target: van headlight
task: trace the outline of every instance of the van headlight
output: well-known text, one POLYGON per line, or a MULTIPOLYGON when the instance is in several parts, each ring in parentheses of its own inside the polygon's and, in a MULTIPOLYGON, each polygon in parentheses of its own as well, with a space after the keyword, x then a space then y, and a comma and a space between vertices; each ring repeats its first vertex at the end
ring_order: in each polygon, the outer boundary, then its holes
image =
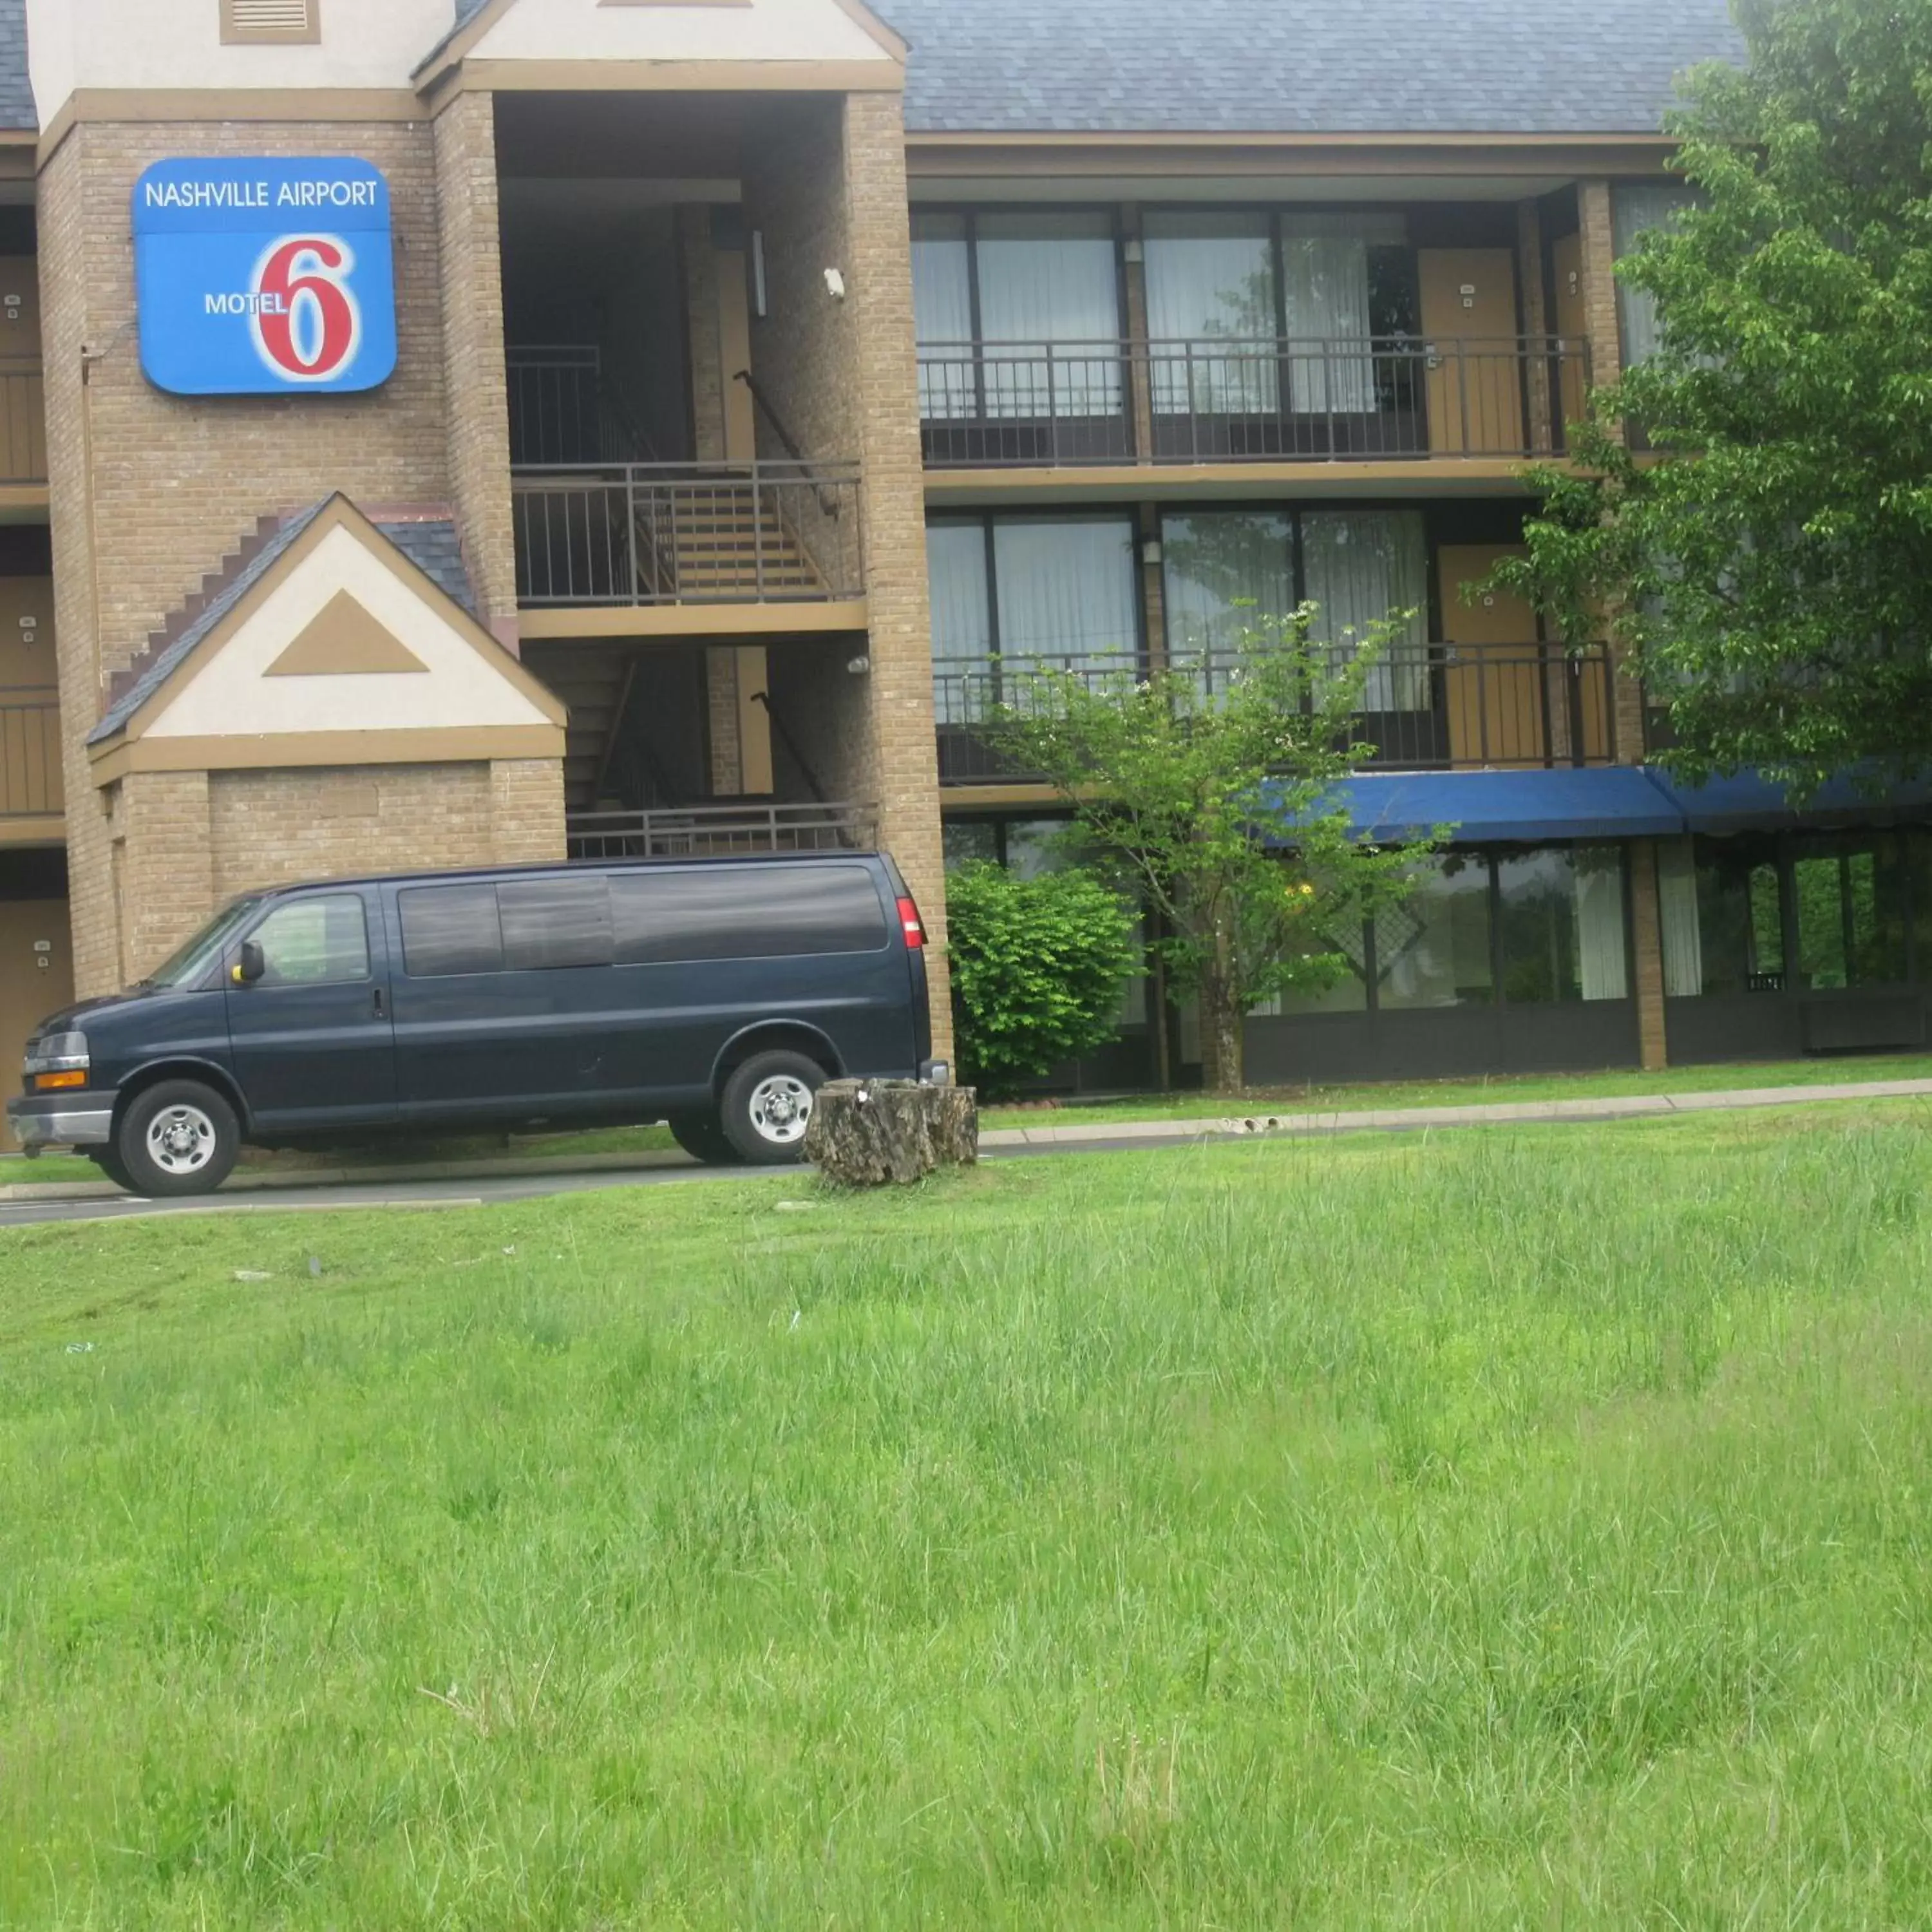
POLYGON ((88 1046, 85 1034, 76 1030, 47 1034, 29 1043, 23 1065, 28 1091, 50 1091, 86 1086, 90 1067, 88 1046))

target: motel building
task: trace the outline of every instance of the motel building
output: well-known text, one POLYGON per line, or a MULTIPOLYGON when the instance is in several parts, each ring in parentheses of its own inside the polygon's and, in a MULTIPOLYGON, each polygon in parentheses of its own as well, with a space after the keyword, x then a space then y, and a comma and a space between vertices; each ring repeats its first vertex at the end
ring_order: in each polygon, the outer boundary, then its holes
MULTIPOLYGON (((1336 632, 1405 606, 1419 614, 1369 684, 1353 808, 1373 829, 1454 821, 1458 836, 1403 911, 1331 939, 1353 969, 1335 990, 1253 1015, 1249 1067, 1256 1082, 1603 1066, 1923 1044, 1932 971, 1932 812, 1828 794, 1802 818, 1749 776, 1689 794, 1646 767, 1656 722, 1608 651, 1566 657, 1509 596, 1461 595, 1521 540, 1526 460, 1558 460, 1584 389, 1652 348, 1657 318, 1612 275, 1614 260, 1676 204, 1658 124, 1675 71, 1737 50, 1721 0, 0 0, 0 1059, 46 1010, 140 980, 227 896, 265 883, 379 868, 871 844, 892 850, 943 940, 946 866, 977 854, 1035 864, 1052 795, 992 754, 978 727, 1018 658, 1101 674, 1224 651, 1245 610, 1314 600, 1336 632)), ((1133 988, 1116 1046, 1066 1076, 1087 1088, 1187 1081, 1199 1058, 1192 1016, 1150 982, 1133 988)))

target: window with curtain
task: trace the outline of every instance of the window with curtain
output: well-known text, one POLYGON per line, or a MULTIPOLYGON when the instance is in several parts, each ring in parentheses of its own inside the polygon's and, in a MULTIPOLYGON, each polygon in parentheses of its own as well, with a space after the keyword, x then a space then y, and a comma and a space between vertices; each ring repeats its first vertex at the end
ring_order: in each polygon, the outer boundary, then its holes
POLYGON ((1144 220, 1143 245, 1154 410, 1165 414, 1273 415, 1279 412, 1278 303, 1271 224, 1264 214, 1198 211, 1150 212, 1144 220))
POLYGON ((979 412, 976 375, 972 344, 974 333, 970 262, 966 218, 960 214, 915 212, 911 223, 914 302, 922 418, 930 421, 974 418, 979 412))
POLYGON ((1039 657, 1058 660, 1066 668, 1101 670, 1135 665, 1139 656, 1139 616, 1134 578, 1136 564, 1133 526, 1130 518, 997 520, 993 526, 998 629, 1000 655, 1009 662, 1039 657))
POLYGON ((1684 838, 1660 842, 1658 848, 1658 874, 1664 993, 1667 998, 1696 996, 1702 992, 1703 968, 1698 910, 1696 871, 1693 841, 1684 838))
POLYGON ((1168 652, 1175 663, 1226 658, 1236 650, 1248 630, 1267 620, 1285 618, 1294 609, 1292 523, 1286 514, 1236 511, 1165 517, 1162 527, 1163 598, 1168 652))
POLYGON ((922 414, 927 421, 981 418, 1030 419, 1118 415, 1124 406, 1118 279, 1112 217, 1106 212, 916 212, 912 225, 915 332, 920 352, 922 414))
POLYGON ((1118 280, 1112 219, 1105 212, 984 213, 976 218, 976 248, 982 339, 989 352, 986 362, 986 412, 992 418, 1099 417, 1118 413, 1122 406, 1118 280))
POLYGON ((927 530, 936 721, 940 725, 969 724, 981 714, 989 692, 992 622, 985 526, 978 520, 962 523, 932 522, 927 530))
POLYGON ((1285 214, 1281 224, 1281 279, 1286 332, 1290 341, 1288 373, 1292 408, 1298 412, 1316 413, 1368 413, 1376 407, 1374 364, 1365 350, 1371 334, 1369 236, 1363 219, 1346 214, 1285 214))
POLYGON ((1378 920, 1376 928, 1377 1005, 1383 1010, 1402 1010, 1491 1003, 1494 994, 1490 942, 1490 862, 1480 856, 1450 854, 1425 861, 1417 867, 1415 889, 1406 902, 1378 920))
POLYGON ((1498 857, 1496 866, 1503 997, 1508 1004, 1529 1004, 1626 998, 1628 992, 1622 853, 1615 845, 1540 848, 1498 857))
POLYGON ((1431 702, 1427 662, 1427 551, 1424 518, 1419 510, 1308 512, 1300 520, 1304 595, 1317 608, 1310 634, 1341 650, 1357 642, 1370 627, 1400 609, 1414 611, 1391 644, 1391 654, 1371 668, 1365 687, 1362 708, 1368 712, 1430 710, 1431 702))
MULTIPOLYGON (((1621 182, 1613 184, 1612 196, 1612 248, 1614 257, 1620 260, 1635 248, 1639 237, 1647 230, 1669 226, 1684 210, 1696 203, 1696 191, 1686 183, 1621 182)), ((1617 278, 1616 299, 1624 367, 1634 367, 1655 354, 1663 332, 1654 296, 1617 278)))

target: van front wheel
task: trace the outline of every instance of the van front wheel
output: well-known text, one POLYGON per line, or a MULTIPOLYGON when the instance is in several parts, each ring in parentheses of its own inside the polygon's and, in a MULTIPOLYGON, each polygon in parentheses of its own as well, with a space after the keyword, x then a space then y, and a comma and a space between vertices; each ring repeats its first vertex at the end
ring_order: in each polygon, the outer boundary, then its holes
POLYGON ((805 1133, 817 1090, 826 1077, 824 1068, 802 1054, 783 1050, 757 1054, 734 1070, 724 1087, 722 1111, 723 1130, 744 1160, 758 1164, 788 1164, 802 1160, 805 1133))
POLYGON ((148 1196, 183 1196, 214 1191, 229 1176, 239 1150, 239 1127, 234 1111, 226 1100, 211 1088, 191 1081, 164 1081, 138 1094, 125 1109, 117 1131, 116 1151, 134 1192, 148 1196))

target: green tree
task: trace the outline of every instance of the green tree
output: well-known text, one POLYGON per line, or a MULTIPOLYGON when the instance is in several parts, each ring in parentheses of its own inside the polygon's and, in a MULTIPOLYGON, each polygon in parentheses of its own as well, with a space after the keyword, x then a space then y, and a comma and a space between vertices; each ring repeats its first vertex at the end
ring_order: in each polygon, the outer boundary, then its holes
POLYGON ((1388 625, 1348 647, 1310 640, 1311 605, 1288 617, 1254 622, 1237 646, 1211 664, 1178 664, 1148 676, 1021 670, 990 729, 1016 768, 1040 772, 1074 809, 1073 841, 1115 888, 1156 915, 1155 951, 1178 989, 1198 998, 1206 1082, 1213 1091, 1236 1093, 1244 1085, 1243 1021, 1255 1005, 1290 986, 1318 991, 1352 969, 1335 940, 1411 890, 1407 852, 1381 848, 1356 836, 1334 787, 1372 750, 1352 742, 1364 680, 1391 632, 1388 625))
POLYGON ((952 872, 947 881, 949 947, 956 1029, 963 1071, 968 1080, 996 1096, 1106 1043, 1114 1035, 1125 982, 1141 963, 1133 916, 1116 892, 1092 874, 1075 866, 1026 879, 990 861, 978 861, 952 872))
POLYGON ((1594 640, 1608 614, 1630 645, 1653 703, 1668 705, 1677 766, 1690 776, 1758 764, 1809 788, 1833 770, 1867 760, 1884 776, 1921 767, 1932 746, 1932 0, 1733 0, 1748 64, 1696 70, 1668 124, 1680 143, 1672 164, 1697 190, 1696 203, 1618 264, 1622 280, 1655 297, 1664 332, 1660 351, 1595 393, 1570 446, 1582 474, 1540 473, 1541 509, 1527 526, 1528 556, 1503 567, 1498 580, 1531 597, 1574 646, 1594 640))

